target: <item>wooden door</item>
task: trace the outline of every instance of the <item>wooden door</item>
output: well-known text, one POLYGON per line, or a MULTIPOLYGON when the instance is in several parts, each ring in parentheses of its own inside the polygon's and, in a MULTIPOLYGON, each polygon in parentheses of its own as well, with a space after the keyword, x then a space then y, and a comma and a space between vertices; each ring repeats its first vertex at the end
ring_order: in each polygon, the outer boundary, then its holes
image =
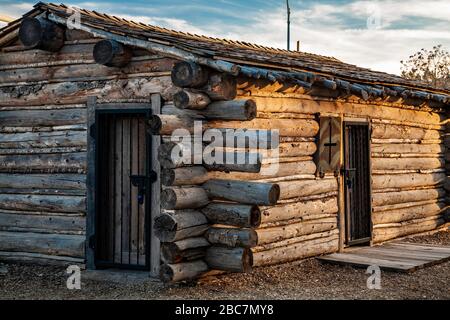
POLYGON ((149 139, 146 128, 146 115, 141 114, 105 113, 97 115, 97 149, 96 156, 97 166, 96 189, 97 193, 96 206, 97 210, 96 219, 96 267, 114 267, 136 269, 149 269, 149 229, 150 183, 149 174, 150 170, 149 139))
POLYGON ((370 242, 371 238, 371 210, 370 157, 369 134, 369 127, 367 123, 347 123, 345 125, 345 135, 344 148, 345 152, 344 161, 344 177, 346 208, 346 239, 347 245, 352 245, 370 242))

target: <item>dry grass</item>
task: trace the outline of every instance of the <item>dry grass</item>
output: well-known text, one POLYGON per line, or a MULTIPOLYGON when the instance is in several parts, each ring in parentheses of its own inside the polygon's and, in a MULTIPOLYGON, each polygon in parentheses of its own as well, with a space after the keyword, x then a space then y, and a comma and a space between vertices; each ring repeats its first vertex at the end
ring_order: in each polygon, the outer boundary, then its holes
MULTIPOLYGON (((147 282, 143 284, 122 284, 83 280, 82 290, 72 291, 67 289, 65 284, 67 276, 63 267, 38 267, 14 264, 8 265, 8 273, 0 277, 0 299, 7 299, 450 299, 450 261, 409 274, 382 272, 382 290, 369 290, 366 286, 367 276, 363 269, 323 264, 314 259, 308 259, 301 262, 270 267, 256 268, 252 274, 231 274, 217 277, 195 284, 164 285, 156 282, 147 282)), ((450 245, 450 231, 407 239, 405 241, 434 244, 450 245)))

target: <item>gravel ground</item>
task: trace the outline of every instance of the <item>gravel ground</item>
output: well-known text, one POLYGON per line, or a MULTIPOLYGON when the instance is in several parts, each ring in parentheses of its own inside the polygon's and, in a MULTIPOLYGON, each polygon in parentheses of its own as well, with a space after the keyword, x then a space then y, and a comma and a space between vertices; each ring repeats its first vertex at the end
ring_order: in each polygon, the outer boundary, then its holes
MULTIPOLYGON (((364 269, 323 264, 314 259, 308 259, 300 262, 270 267, 255 268, 252 274, 229 274, 190 284, 165 285, 155 282, 147 282, 143 284, 120 284, 101 281, 83 280, 81 290, 67 290, 65 269, 61 267, 40 267, 15 264, 2 265, 8 269, 7 275, 0 272, 0 299, 238 299, 388 299, 450 299, 450 261, 408 274, 382 272, 381 290, 369 290, 366 286, 367 276, 364 269)), ((412 238, 403 240, 409 242, 450 245, 450 230, 431 235, 412 238)))

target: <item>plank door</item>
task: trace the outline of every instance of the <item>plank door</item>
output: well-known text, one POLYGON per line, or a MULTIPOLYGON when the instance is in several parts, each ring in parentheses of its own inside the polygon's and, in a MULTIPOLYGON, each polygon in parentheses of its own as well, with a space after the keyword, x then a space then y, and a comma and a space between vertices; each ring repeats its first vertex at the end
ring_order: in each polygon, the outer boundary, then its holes
POLYGON ((345 123, 344 160, 345 211, 346 237, 347 245, 353 245, 367 243, 371 241, 371 210, 370 157, 369 134, 369 127, 367 123, 349 123, 345 123))
POLYGON ((150 183, 148 176, 150 168, 149 139, 146 128, 146 116, 137 114, 106 113, 98 115, 96 123, 97 127, 97 193, 96 206, 97 210, 96 219, 96 267, 113 267, 133 269, 149 269, 149 241, 150 183))

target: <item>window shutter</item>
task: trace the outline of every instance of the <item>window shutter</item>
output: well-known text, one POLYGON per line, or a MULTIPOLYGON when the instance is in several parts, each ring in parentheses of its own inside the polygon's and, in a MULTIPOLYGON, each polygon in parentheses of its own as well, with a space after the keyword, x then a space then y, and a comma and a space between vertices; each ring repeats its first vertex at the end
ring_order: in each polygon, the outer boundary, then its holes
POLYGON ((340 168, 341 161, 340 157, 341 145, 341 133, 342 123, 341 118, 337 117, 321 117, 320 120, 319 146, 318 163, 318 173, 321 175, 328 173, 334 173, 339 172, 340 168))

